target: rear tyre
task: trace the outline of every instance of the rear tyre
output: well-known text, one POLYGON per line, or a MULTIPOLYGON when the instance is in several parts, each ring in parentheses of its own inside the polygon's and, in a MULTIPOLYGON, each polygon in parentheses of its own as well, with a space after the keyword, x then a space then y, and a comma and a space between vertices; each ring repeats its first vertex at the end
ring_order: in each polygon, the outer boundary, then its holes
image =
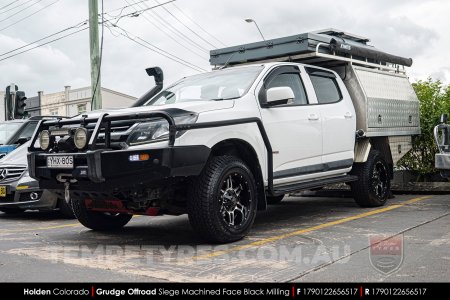
POLYGON ((80 223, 86 227, 96 231, 103 231, 116 230, 121 228, 127 224, 131 219, 132 215, 116 213, 116 214, 100 212, 92 211, 88 210, 85 205, 85 201, 80 199, 73 199, 72 202, 73 210, 74 214, 80 223))
POLYGON ((357 204, 362 207, 372 207, 383 206, 389 197, 390 193, 390 183, 389 168, 385 160, 381 155, 379 151, 373 150, 369 153, 369 156, 365 163, 355 163, 353 167, 352 174, 358 176, 358 181, 350 183, 353 196, 357 204))
POLYGON ((22 213, 26 210, 18 208, 3 208, 1 209, 0 210, 0 211, 6 214, 11 215, 22 213))
POLYGON ((62 216, 67 219, 72 219, 76 218, 73 211, 72 206, 72 200, 70 200, 69 204, 63 199, 59 199, 58 202, 59 211, 62 216))
POLYGON ((267 203, 272 205, 280 203, 284 198, 285 195, 283 194, 284 195, 274 196, 268 196, 266 197, 267 201, 267 203))
POLYGON ((230 156, 220 156, 211 158, 199 177, 195 178, 189 192, 190 198, 188 201, 188 213, 190 222, 195 231, 203 238, 208 241, 216 243, 226 243, 239 240, 246 236, 253 224, 256 215, 257 205, 257 191, 254 176, 244 162, 237 158, 230 156))

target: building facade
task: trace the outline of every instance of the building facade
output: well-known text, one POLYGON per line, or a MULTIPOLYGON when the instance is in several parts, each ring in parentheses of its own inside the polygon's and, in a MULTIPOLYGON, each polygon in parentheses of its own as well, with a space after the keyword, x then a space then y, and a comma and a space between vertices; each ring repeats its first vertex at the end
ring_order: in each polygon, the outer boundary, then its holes
MULTIPOLYGON (((64 91, 50 94, 45 94, 42 92, 38 92, 38 96, 40 100, 40 114, 44 116, 74 116, 86 112, 91 111, 91 97, 92 93, 90 87, 75 89, 72 90, 70 86, 66 86, 64 91)), ((102 100, 102 109, 130 107, 136 100, 136 98, 128 95, 105 88, 101 88, 102 100)))
MULTIPOLYGON (((47 94, 42 91, 39 91, 37 96, 29 97, 26 101, 25 111, 28 112, 28 117, 37 116, 66 116, 71 117, 86 112, 91 111, 91 87, 87 87, 75 89, 71 89, 71 86, 66 86, 64 90, 65 91, 47 94)), ((102 100, 102 108, 106 109, 113 108, 122 108, 131 106, 135 102, 137 98, 105 88, 101 88, 102 100)), ((5 92, 0 91, 0 121, 5 121, 4 95, 5 92)))
POLYGON ((39 96, 40 95, 32 97, 26 99, 25 102, 26 103, 25 110, 28 114, 28 117, 41 116, 40 101, 41 100, 39 96))

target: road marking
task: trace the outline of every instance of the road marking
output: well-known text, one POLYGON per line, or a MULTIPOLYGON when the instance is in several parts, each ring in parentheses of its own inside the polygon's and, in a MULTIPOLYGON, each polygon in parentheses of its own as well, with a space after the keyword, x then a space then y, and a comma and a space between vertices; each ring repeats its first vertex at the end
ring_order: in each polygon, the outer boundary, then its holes
POLYGON ((81 224, 79 223, 70 223, 72 224, 59 225, 55 226, 43 227, 31 228, 23 229, 19 229, 7 230, 9 229, 4 230, 0 230, 0 233, 6 233, 25 232, 41 230, 47 230, 63 228, 70 227, 74 227, 81 226, 81 224))
MULTIPOLYGON (((43 230, 47 230, 64 228, 73 227, 78 227, 83 225, 79 223, 72 223, 70 224, 58 225, 54 226, 44 227, 33 228, 21 229, 15 229, 11 230, 7 229, 3 230, 0 230, 0 234, 3 233, 8 233, 25 232, 43 230)), ((133 218, 137 218, 141 216, 139 215, 133 215, 133 218)))
POLYGON ((392 205, 379 209, 374 210, 364 213, 349 217, 343 218, 338 220, 325 223, 311 227, 298 230, 284 234, 270 237, 266 238, 247 244, 236 246, 229 249, 217 251, 203 255, 195 256, 191 259, 196 260, 208 259, 228 254, 229 253, 243 250, 260 246, 277 241, 291 237, 301 235, 322 229, 338 225, 352 221, 379 214, 389 211, 411 204, 424 200, 431 198, 431 196, 425 196, 408 200, 403 202, 399 204, 392 205))

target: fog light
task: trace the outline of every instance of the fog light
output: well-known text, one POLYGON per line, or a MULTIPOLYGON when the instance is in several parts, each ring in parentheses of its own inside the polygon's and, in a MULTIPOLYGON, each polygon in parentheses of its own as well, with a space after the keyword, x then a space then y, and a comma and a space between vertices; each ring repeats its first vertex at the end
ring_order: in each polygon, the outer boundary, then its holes
POLYGON ((86 147, 87 141, 87 130, 84 128, 77 128, 74 135, 74 143, 77 149, 81 150, 86 147))
POLYGON ((39 194, 35 192, 31 192, 33 193, 30 193, 30 199, 33 200, 38 200, 39 198, 39 194))
POLYGON ((49 148, 50 142, 50 135, 49 131, 45 130, 41 132, 39 136, 39 140, 40 146, 42 150, 47 150, 49 148))

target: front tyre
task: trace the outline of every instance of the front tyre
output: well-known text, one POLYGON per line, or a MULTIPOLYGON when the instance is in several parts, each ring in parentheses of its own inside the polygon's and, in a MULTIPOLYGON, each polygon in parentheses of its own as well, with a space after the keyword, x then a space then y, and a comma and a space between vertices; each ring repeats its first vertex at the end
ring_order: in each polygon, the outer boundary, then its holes
POLYGON ((386 202, 390 195, 390 183, 389 168, 385 160, 382 156, 379 151, 373 150, 369 152, 369 156, 365 163, 355 163, 351 174, 358 176, 358 181, 352 182, 351 187, 352 193, 355 200, 358 205, 364 207, 372 207, 383 206, 386 202))
POLYGON ((254 176, 244 162, 237 158, 230 156, 220 156, 211 158, 199 177, 194 180, 189 192, 190 198, 188 202, 188 213, 190 222, 195 231, 203 238, 208 241, 218 243, 226 243, 236 241, 242 239, 249 231, 255 219, 257 207, 257 191, 254 176))
POLYGON ((103 231, 116 230, 121 228, 127 224, 131 219, 133 215, 125 214, 116 213, 118 214, 91 211, 86 208, 85 201, 81 199, 72 199, 72 203, 73 211, 76 217, 80 223, 86 227, 91 229, 95 231, 103 231))

